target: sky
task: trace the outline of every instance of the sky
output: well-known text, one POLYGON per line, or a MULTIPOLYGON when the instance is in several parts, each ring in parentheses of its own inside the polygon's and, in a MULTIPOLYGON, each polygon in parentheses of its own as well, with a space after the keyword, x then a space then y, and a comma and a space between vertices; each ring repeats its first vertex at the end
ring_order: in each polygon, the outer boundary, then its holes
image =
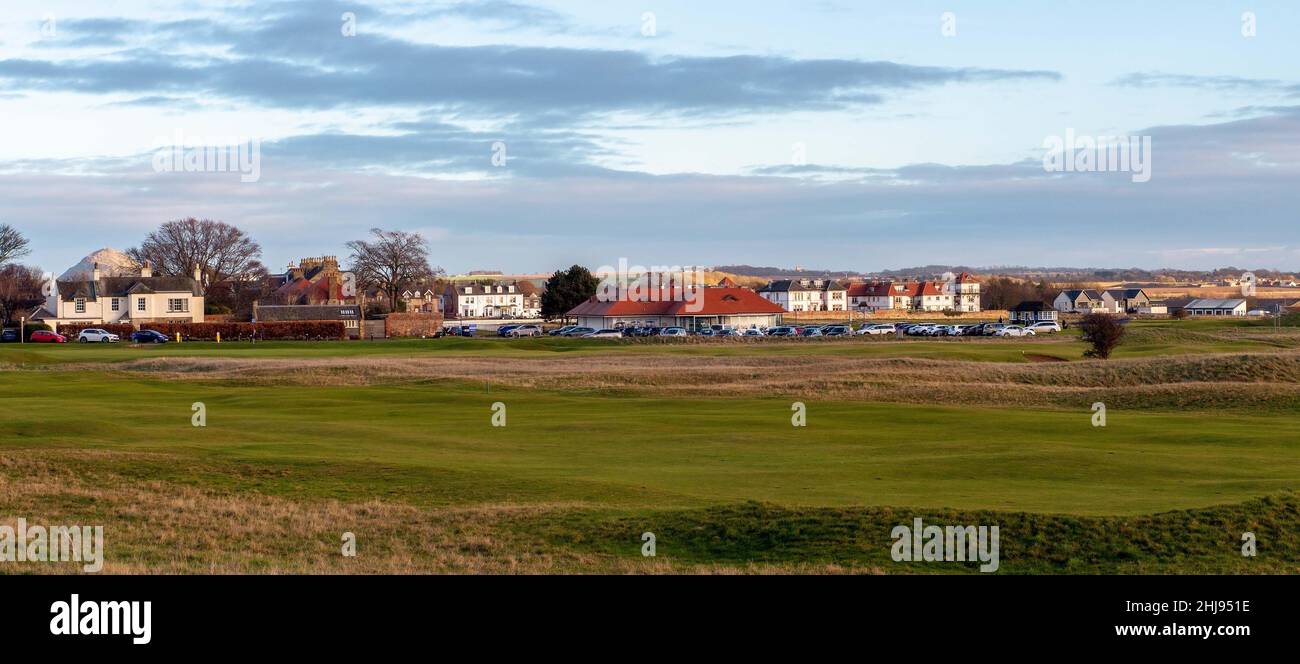
POLYGON ((867 272, 919 265, 1300 269, 1300 2, 967 0, 890 2, 836 0, 686 1, 278 1, 15 1, 0 12, 0 219, 32 239, 30 262, 57 273, 99 247, 129 248, 164 221, 191 216, 224 220, 250 233, 273 270, 303 256, 348 255, 344 244, 378 228, 419 232, 431 242, 431 262, 454 274, 482 268, 526 274, 583 265, 767 265, 867 272), (158 157, 197 146, 243 144, 256 169, 185 171, 158 157), (1044 161, 1067 136, 1134 143, 1139 160, 1097 170, 1082 140, 1064 158, 1080 168, 1049 170, 1044 161))

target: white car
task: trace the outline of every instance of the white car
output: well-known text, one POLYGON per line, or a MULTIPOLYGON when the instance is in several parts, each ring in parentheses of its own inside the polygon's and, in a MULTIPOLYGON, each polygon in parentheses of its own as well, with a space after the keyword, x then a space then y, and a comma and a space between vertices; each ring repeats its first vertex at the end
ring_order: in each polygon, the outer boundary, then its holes
POLYGON ((1036 334, 1033 330, 1017 325, 1009 325, 994 332, 994 336, 1011 337, 1036 336, 1036 334))
POLYGON ((760 337, 765 336, 764 332, 756 328, 751 328, 743 331, 743 336, 750 337, 760 337))
POLYGON ((660 331, 659 336, 668 337, 684 337, 689 336, 684 328, 676 327, 668 327, 660 331))
POLYGON ((623 335, 621 330, 613 329, 603 329, 582 335, 585 338, 622 338, 623 335))
POLYGON ((540 326, 534 325, 522 325, 508 331, 506 336, 518 338, 519 337, 525 337, 542 336, 543 332, 540 326))
POLYGON ((872 325, 867 325, 858 330, 856 334, 863 335, 877 335, 894 334, 896 330, 895 326, 892 324, 876 324, 872 325))
POLYGON ((83 343, 88 342, 98 342, 115 343, 120 341, 119 336, 102 329, 96 328, 88 328, 81 331, 78 335, 78 341, 83 343))
POLYGON ((1026 328, 1036 333, 1053 333, 1061 331, 1061 326, 1056 321, 1038 321, 1026 328))

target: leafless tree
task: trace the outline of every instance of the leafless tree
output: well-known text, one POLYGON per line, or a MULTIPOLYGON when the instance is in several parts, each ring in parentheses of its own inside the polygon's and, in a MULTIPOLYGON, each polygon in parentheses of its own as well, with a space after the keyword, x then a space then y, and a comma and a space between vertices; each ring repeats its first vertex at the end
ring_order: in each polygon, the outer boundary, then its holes
POLYGON ((11 264, 0 267, 0 320, 7 322, 15 320, 21 313, 38 305, 45 300, 42 290, 43 276, 40 270, 33 267, 15 264, 11 264))
POLYGON ((391 302, 397 302, 400 292, 411 284, 423 280, 430 284, 443 270, 430 267, 428 258, 429 248, 428 243, 420 234, 401 231, 387 231, 376 228, 371 230, 372 239, 347 242, 347 246, 351 251, 350 260, 360 286, 377 288, 385 292, 391 302))
POLYGON ((149 262, 157 275, 191 276, 196 264, 201 269, 200 292, 204 294, 212 284, 224 282, 241 283, 254 280, 266 271, 260 261, 261 247, 236 226, 213 220, 189 218, 165 223, 147 236, 141 245, 127 250, 127 255, 138 263, 149 262))
POLYGON ((30 253, 28 240, 16 229, 6 224, 0 224, 0 266, 7 264, 30 253))

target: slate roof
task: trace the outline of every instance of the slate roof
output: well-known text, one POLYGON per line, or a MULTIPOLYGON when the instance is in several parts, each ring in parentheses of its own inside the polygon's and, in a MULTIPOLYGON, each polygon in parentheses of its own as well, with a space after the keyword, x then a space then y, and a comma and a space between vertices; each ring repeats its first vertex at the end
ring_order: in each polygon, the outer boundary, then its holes
POLYGON ((91 300, 108 297, 125 297, 131 294, 142 293, 187 293, 194 296, 200 296, 199 284, 191 277, 156 276, 150 277, 125 276, 121 277, 102 277, 98 280, 68 281, 58 281, 57 286, 60 298, 64 301, 72 301, 79 297, 91 300))

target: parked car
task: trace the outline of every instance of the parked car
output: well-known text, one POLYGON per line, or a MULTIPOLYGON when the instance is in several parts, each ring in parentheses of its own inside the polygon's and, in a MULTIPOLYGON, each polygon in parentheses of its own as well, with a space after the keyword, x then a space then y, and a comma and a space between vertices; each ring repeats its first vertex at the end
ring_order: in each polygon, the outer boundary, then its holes
POLYGON ((36 330, 30 334, 29 341, 33 343, 66 343, 68 339, 64 336, 48 330, 36 330))
POLYGON ((506 335, 513 338, 542 336, 543 332, 540 326, 532 324, 514 326, 506 335))
POLYGON ((804 337, 819 337, 823 336, 821 329, 818 327, 807 327, 800 332, 799 336, 804 337))
POLYGON ((718 330, 714 330, 714 336, 721 337, 738 337, 743 335, 740 332, 734 329, 728 328, 718 330))
POLYGON ((1019 325, 1007 325, 994 333, 994 336, 1009 337, 1035 336, 1036 332, 1019 325))
POLYGON ((997 332, 1007 327, 1007 324, 1001 323, 990 323, 985 326, 983 333, 986 336, 996 336, 997 332))
POLYGON ((115 343, 120 340, 119 336, 98 328, 88 328, 81 331, 78 336, 78 342, 94 342, 115 343))
POLYGON ((594 330, 591 332, 580 335, 584 338, 622 338, 623 335, 621 330, 610 328, 604 328, 606 329, 594 330))
POLYGON ((764 332, 756 328, 751 328, 744 331, 743 336, 748 337, 761 337, 765 336, 764 332))
POLYGON ((153 330, 141 330, 130 334, 130 340, 135 343, 167 343, 168 339, 166 335, 153 330))
POLYGON ((554 330, 551 330, 548 334, 551 336, 563 336, 569 331, 577 327, 572 325, 567 325, 554 330))
POLYGON ((11 343, 20 341, 20 335, 18 329, 4 329, 0 334, 0 343, 11 343))
POLYGON ((1036 333, 1055 333, 1061 331, 1061 326, 1056 321, 1040 321, 1032 324, 1026 328, 1033 331, 1036 333))
POLYGON ((597 331, 595 328, 576 326, 570 329, 561 335, 567 337, 583 337, 597 331))
POLYGON ((508 325, 502 325, 497 328, 497 335, 503 337, 510 336, 510 332, 514 329, 522 326, 518 324, 510 324, 508 325))
POLYGON ((668 337, 684 337, 688 336, 687 332, 684 328, 676 327, 668 327, 663 329, 659 332, 659 336, 668 337))
POLYGON ((664 328, 656 326, 646 326, 639 329, 640 330, 639 336, 648 337, 659 336, 664 328))
POLYGON ((834 337, 851 335, 852 331, 851 328, 845 325, 829 325, 822 328, 822 332, 823 336, 832 336, 834 337))
POLYGON ((917 324, 908 328, 906 333, 910 336, 928 336, 930 332, 935 326, 931 324, 917 324))
POLYGON ((793 327, 787 326, 777 326, 769 329, 766 334, 767 336, 778 337, 782 337, 795 336, 797 333, 793 327))
POLYGON ((855 333, 861 335, 877 335, 894 334, 896 330, 895 325, 891 324, 872 324, 863 326, 855 333))

